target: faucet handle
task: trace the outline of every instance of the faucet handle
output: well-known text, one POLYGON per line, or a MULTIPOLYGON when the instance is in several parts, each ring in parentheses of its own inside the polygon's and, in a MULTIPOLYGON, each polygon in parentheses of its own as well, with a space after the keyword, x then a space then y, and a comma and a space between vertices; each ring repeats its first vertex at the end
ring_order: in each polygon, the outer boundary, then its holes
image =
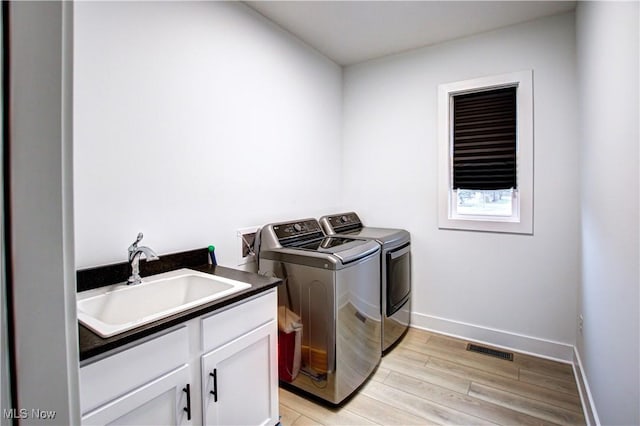
POLYGON ((141 232, 139 232, 137 236, 136 241, 134 243, 136 246, 143 238, 143 233, 141 232))
POLYGON ((136 240, 129 246, 128 250, 130 257, 131 255, 131 254, 137 250, 138 244, 143 238, 143 233, 141 232, 139 233, 138 234, 136 240))

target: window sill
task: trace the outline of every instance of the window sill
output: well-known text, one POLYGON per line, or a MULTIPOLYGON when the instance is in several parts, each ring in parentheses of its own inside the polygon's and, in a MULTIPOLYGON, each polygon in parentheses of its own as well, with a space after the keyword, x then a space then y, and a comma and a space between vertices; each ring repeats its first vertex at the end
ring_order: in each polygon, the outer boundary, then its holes
POLYGON ((533 235, 533 225, 531 221, 515 221, 511 218, 487 217, 477 217, 461 219, 453 218, 447 218, 445 212, 445 218, 439 220, 438 227, 442 230, 463 230, 483 232, 506 233, 533 235))

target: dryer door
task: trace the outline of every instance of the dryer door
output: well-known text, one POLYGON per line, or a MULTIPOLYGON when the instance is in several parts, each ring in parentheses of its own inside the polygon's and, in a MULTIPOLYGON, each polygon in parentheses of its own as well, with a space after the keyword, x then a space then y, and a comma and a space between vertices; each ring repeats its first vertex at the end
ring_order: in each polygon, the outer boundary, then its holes
POLYGON ((403 306, 409 298, 411 289, 411 263, 410 242, 396 249, 386 253, 387 269, 387 279, 386 316, 391 316, 403 306))

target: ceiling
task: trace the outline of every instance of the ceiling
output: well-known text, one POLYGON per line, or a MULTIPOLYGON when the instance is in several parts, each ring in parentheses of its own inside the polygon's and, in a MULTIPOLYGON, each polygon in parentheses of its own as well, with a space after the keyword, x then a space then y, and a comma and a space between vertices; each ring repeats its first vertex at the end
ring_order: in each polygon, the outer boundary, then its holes
POLYGON ((384 56, 504 27, 542 17, 572 11, 575 7, 576 1, 245 1, 247 5, 302 40, 340 65, 349 65, 384 56))

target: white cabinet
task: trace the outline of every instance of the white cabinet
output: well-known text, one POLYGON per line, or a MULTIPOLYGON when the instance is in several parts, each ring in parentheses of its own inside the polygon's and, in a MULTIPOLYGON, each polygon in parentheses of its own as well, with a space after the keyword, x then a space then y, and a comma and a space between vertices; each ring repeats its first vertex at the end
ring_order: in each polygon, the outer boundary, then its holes
POLYGON ((202 357, 203 409, 203 423, 209 425, 274 425, 278 423, 277 390, 277 371, 273 367, 277 354, 277 338, 274 328, 274 323, 270 322, 252 331, 246 335, 210 352, 202 357))
POLYGON ((201 322, 203 355, 201 359, 202 369, 202 397, 203 425, 274 425, 278 423, 277 320, 277 299, 275 290, 235 307, 203 318, 201 322))
POLYGON ((179 425, 188 424, 190 396, 186 393, 190 391, 189 380, 189 369, 187 364, 173 371, 114 400, 83 416, 82 423, 88 425, 103 425, 107 424, 120 425, 179 425))
POLYGON ((115 353, 89 362, 80 368, 80 395, 83 425, 103 425, 107 424, 128 425, 275 425, 279 422, 278 403, 277 351, 277 297, 274 289, 245 301, 189 321, 178 327, 148 338, 141 342, 122 348, 115 353))
POLYGON ((107 357, 83 366, 80 370, 82 421, 83 425, 102 425, 107 424, 128 425, 158 424, 181 425, 188 421, 191 395, 187 395, 187 390, 191 392, 187 327, 180 327, 179 329, 157 336, 107 357))

